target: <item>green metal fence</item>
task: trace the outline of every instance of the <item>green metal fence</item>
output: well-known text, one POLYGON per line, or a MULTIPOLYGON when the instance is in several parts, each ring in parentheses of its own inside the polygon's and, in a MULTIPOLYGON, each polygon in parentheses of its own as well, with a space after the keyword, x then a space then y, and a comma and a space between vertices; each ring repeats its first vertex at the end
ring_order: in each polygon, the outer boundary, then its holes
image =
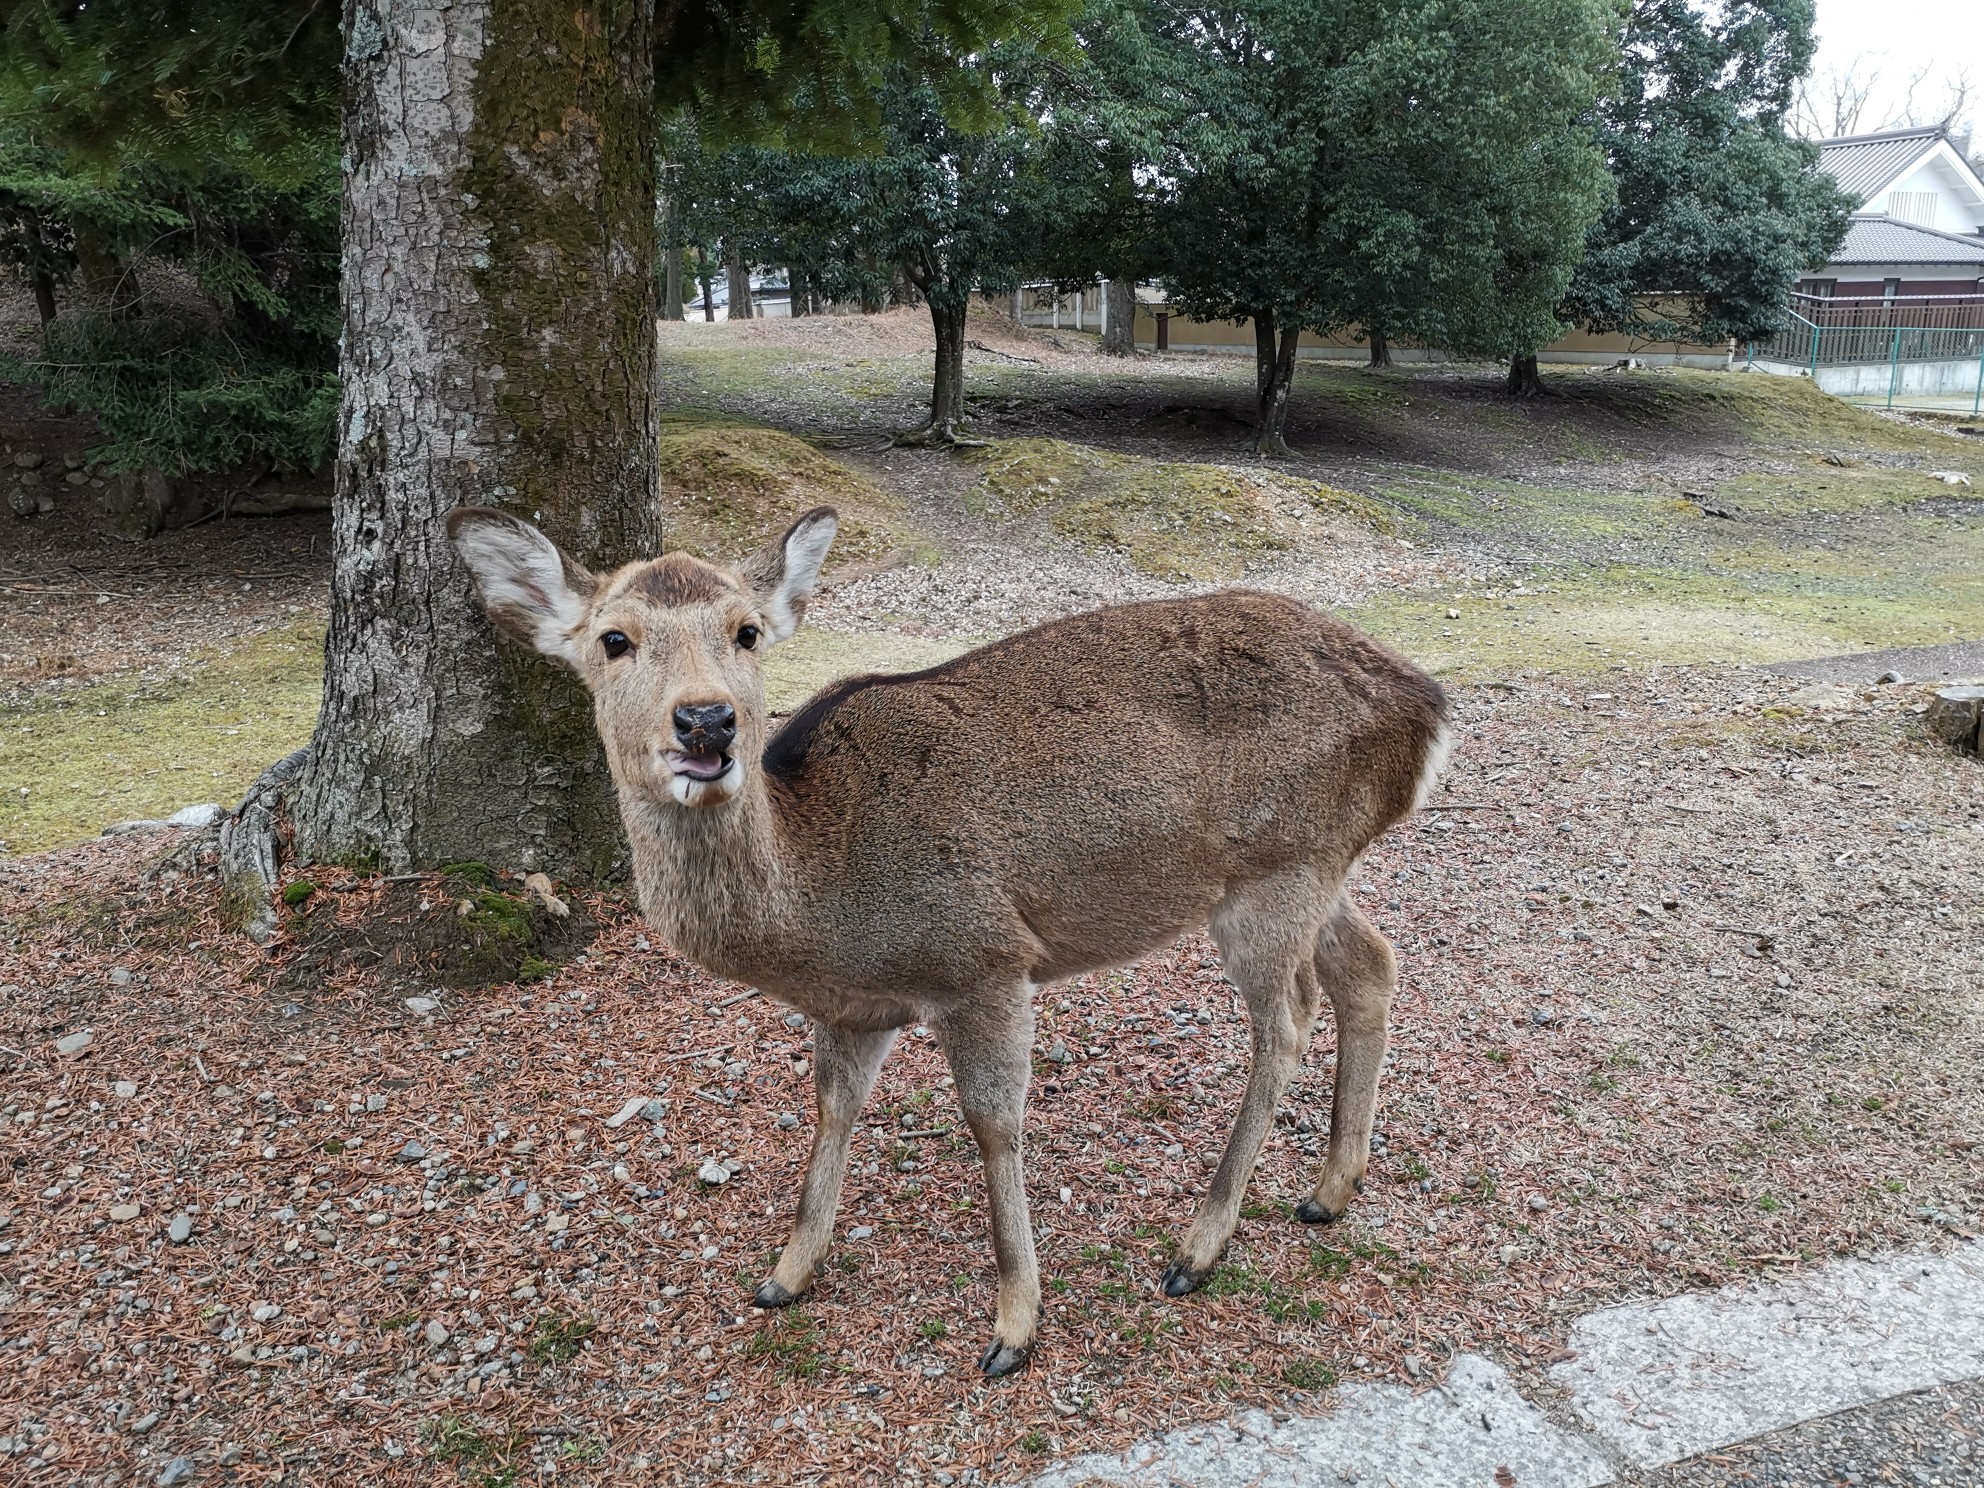
POLYGON ((1757 370, 1803 373, 1827 391, 1860 404, 1938 412, 1984 414, 1984 294, 1922 297, 1838 298, 1793 295, 1787 324, 1775 337, 1749 344, 1746 363, 1757 370))

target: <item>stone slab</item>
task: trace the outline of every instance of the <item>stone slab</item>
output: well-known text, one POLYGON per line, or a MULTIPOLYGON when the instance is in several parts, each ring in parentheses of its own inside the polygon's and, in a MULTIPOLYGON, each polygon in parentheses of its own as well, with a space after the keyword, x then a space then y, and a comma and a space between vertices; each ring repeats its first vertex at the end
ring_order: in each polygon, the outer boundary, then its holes
POLYGON ((1606 1309, 1577 1320, 1568 1343, 1577 1357, 1552 1369, 1552 1381, 1569 1391, 1576 1414, 1634 1465, 1652 1468, 1816 1417, 1908 1392, 1984 1375, 1984 1247, 1973 1244, 1954 1254, 1836 1262, 1802 1278, 1767 1286, 1755 1284, 1606 1309))

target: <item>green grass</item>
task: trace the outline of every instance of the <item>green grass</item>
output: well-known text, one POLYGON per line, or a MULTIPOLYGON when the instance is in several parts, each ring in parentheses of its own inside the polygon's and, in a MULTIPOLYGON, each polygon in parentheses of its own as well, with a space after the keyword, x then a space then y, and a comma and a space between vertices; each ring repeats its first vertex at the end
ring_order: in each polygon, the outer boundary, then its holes
POLYGON ((541 1315, 525 1352, 533 1360, 542 1365, 562 1364, 577 1356, 597 1330, 597 1321, 589 1316, 554 1312, 541 1315))
POLYGON ((206 654, 174 678, 161 682, 101 684, 0 715, 0 853, 24 854, 97 835, 107 824, 126 819, 166 816, 185 806, 212 800, 231 806, 268 765, 308 741, 320 698, 322 628, 313 620, 260 635, 235 650, 206 654))

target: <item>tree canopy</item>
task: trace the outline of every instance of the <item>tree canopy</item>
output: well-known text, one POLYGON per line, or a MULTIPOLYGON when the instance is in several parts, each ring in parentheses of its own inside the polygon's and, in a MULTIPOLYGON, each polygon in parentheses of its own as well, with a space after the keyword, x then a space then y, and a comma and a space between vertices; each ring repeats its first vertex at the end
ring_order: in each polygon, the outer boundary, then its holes
POLYGON ((1636 0, 1623 33, 1617 86, 1601 107, 1599 121, 1617 198, 1593 226, 1563 308, 1566 316, 1598 331, 1620 331, 1658 340, 1710 341, 1771 335, 1784 320, 1786 288, 1799 272, 1826 261, 1841 243, 1854 202, 1818 166, 1817 147, 1790 136, 1786 127, 1814 49, 1812 0, 1742 0, 1709 9, 1683 0, 1636 0))

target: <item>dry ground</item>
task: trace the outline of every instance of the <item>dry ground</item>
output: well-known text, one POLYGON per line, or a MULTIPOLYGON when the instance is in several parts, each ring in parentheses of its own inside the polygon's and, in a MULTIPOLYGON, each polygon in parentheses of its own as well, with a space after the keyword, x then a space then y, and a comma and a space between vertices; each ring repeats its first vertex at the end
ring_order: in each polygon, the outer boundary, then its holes
MULTIPOLYGON (((1152 1426, 1256 1404, 1298 1409, 1343 1377, 1431 1378, 1457 1349, 1547 1362, 1568 1316, 1592 1305, 1971 1230, 1984 1203, 1984 1050, 1976 889, 1984 846, 1976 778, 1922 742, 1910 690, 1793 704, 1796 685, 1719 672, 1630 670, 1574 694, 1546 677, 1461 691, 1466 753, 1436 807, 1373 851, 1354 889, 1405 954, 1379 1161, 1351 1221, 1313 1232, 1288 1215, 1312 1178, 1330 1090, 1327 1028, 1288 1100, 1239 1238, 1209 1293, 1168 1303, 1154 1285, 1237 1103, 1247 1043, 1235 1000, 1198 937, 1127 972, 1051 990, 1042 1022, 1030 1168, 1049 1299, 1042 1352, 1027 1376, 988 1387, 972 1369, 992 1298, 977 1171, 930 1041, 906 1037, 869 1111, 835 1260, 812 1303, 780 1316, 749 1310, 749 1291, 781 1239, 809 1125, 805 1028, 674 961, 610 898, 588 951, 543 981, 446 993, 424 1014, 364 970, 286 977, 301 927, 264 956, 216 929, 210 886, 150 839, 124 839, 5 865, 1 972, 10 1056, 0 1424, 10 1482, 150 1481, 174 1456, 192 1455, 207 1481, 519 1482, 892 1482, 1017 1479, 1045 1452, 1121 1444, 1152 1426), (661 1104, 617 1129, 603 1123, 637 1097, 661 1104), (741 1166, 720 1188, 696 1175, 728 1158, 741 1166), (88 1049, 61 1056, 55 1040, 85 1030, 88 1049)), ((329 880, 298 910, 383 937, 376 882, 329 880)))
MULTIPOLYGON (((185 1457, 194 1483, 888 1483, 1020 1480, 1049 1453, 1121 1445, 1153 1427, 1251 1405, 1306 1410, 1353 1376, 1433 1381, 1453 1351, 1483 1347, 1523 1369, 1547 1362, 1582 1309, 1975 1230, 1984 1200, 1984 960, 1977 952, 1984 776, 1923 740, 1920 688, 1813 689, 1712 660, 1935 637, 1973 615, 1978 514, 1929 487, 1926 470, 1973 457, 1957 440, 1694 379, 1566 379, 1562 402, 1511 410, 1458 372, 1380 380, 1307 372, 1293 436, 1311 455, 1262 485, 1234 447, 1244 368, 1175 359, 1122 365, 990 326, 974 365, 992 432, 1147 459, 1177 521, 1254 580, 1344 604, 1444 668, 1466 730, 1456 769, 1432 809, 1375 847, 1352 887, 1401 950, 1402 982, 1370 1191, 1339 1228, 1308 1231, 1290 1217, 1319 1160, 1331 1078, 1327 1027, 1287 1101, 1237 1241, 1208 1292, 1169 1303, 1154 1285, 1222 1141, 1245 1075, 1246 1027, 1204 939, 1044 994, 1028 1166, 1049 1296, 1042 1349, 1030 1373, 989 1386, 973 1370, 993 1298, 978 1172, 931 1040, 905 1036, 866 1117, 834 1262, 807 1305, 766 1317, 747 1304, 785 1227, 811 1124, 806 1027, 669 957, 610 887, 566 886, 571 922, 521 912, 515 880, 474 869, 402 884, 333 874, 297 883, 287 929, 266 952, 218 930, 205 841, 129 836, 0 862, 0 1483, 153 1483, 185 1457), (1254 509, 1287 546, 1237 549, 1206 513, 1254 509), (1687 492, 1720 493, 1738 517, 1706 518, 1687 492), (1380 504, 1379 522, 1325 491, 1380 504)), ((1083 603, 1208 585, 1153 574, 1167 531, 1076 450, 1031 447, 1023 481, 992 491, 979 462, 879 448, 915 401, 917 347, 904 324, 670 328, 676 400, 809 437, 875 489, 878 525, 929 555, 843 576, 792 676, 822 676, 889 643, 911 659, 1083 603)), ((86 705, 156 665, 161 698, 105 717, 146 729, 198 711, 215 661, 135 604, 94 689, 17 673, 13 728, 55 729, 103 754, 86 705)), ((224 617, 275 645, 295 623, 286 599, 224 617)), ((96 600, 48 594, 42 614, 82 638, 96 600)), ((293 667, 227 686, 308 697, 309 672, 293 667)), ((14 551, 39 563, 52 530, 29 524, 14 551)), ((229 538, 281 545, 274 522, 229 538)))

